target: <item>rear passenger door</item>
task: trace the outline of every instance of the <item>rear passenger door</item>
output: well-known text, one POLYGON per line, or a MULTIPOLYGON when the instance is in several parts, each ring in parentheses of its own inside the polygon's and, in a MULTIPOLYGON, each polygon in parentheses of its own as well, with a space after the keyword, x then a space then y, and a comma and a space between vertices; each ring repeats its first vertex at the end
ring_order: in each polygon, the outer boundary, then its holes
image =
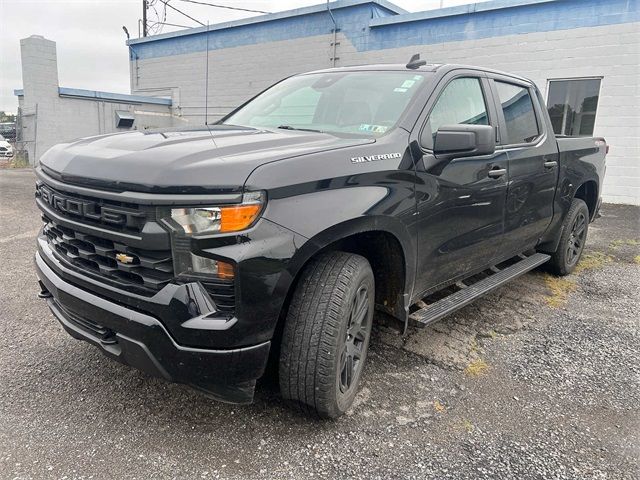
POLYGON ((506 199, 504 235, 500 250, 505 258, 535 246, 552 219, 554 198, 558 176, 558 153, 555 138, 546 131, 542 108, 534 88, 529 84, 510 77, 489 74, 491 86, 496 103, 500 133, 500 144, 497 148, 507 153, 509 178, 506 199))

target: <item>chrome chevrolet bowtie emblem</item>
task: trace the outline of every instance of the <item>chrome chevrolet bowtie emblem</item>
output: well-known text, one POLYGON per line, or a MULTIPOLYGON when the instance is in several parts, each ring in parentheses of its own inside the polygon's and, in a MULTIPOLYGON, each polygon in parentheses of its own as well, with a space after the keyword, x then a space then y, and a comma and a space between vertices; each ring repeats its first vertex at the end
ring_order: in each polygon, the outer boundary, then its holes
POLYGON ((131 256, 124 253, 117 253, 115 256, 116 260, 121 263, 125 264, 129 264, 133 263, 134 259, 135 258, 131 256))

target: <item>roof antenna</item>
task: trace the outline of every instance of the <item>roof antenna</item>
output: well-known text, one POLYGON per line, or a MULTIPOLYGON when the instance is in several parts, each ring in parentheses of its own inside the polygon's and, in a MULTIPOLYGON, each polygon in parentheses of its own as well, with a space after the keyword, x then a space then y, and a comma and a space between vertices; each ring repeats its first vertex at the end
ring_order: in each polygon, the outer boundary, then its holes
POLYGON ((427 60, 420 60, 420 54, 418 53, 412 56, 410 60, 406 65, 407 70, 408 69, 416 69, 427 64, 427 60))

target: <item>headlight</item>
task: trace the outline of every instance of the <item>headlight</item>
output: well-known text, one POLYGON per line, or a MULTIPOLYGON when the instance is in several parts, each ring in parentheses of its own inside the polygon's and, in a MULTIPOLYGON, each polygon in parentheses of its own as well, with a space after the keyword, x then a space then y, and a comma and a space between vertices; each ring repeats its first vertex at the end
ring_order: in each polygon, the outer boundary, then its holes
POLYGON ((263 192, 250 192, 244 194, 242 203, 235 205, 208 207, 178 208, 171 210, 171 219, 181 227, 185 234, 191 235, 232 232, 244 230, 251 226, 259 216, 263 208, 265 196, 263 192))
POLYGON ((263 210, 266 200, 265 192, 249 192, 244 194, 241 203, 230 205, 192 207, 184 208, 174 208, 169 211, 159 212, 164 223, 171 228, 173 263, 176 276, 199 274, 226 280, 233 280, 235 273, 235 268, 233 264, 225 261, 195 254, 193 251, 195 243, 208 242, 207 236, 218 233, 236 232, 248 229, 256 222, 263 210))

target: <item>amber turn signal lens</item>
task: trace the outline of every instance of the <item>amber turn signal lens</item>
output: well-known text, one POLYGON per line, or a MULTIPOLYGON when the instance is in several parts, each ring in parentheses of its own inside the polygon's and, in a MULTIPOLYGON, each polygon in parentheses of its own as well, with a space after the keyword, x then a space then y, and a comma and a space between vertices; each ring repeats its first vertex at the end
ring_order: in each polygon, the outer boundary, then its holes
POLYGON ((171 209, 171 217, 165 220, 174 228, 179 227, 185 235, 202 236, 220 232, 225 233, 245 230, 253 225, 264 208, 266 197, 265 192, 253 191, 243 193, 241 204, 212 206, 184 207, 171 209))
POLYGON ((218 262, 217 277, 221 279, 232 280, 235 275, 234 269, 232 264, 227 263, 219 261, 218 262))
POLYGON ((253 223, 260 213, 262 205, 260 204, 246 204, 248 205, 229 206, 221 209, 220 228, 220 232, 230 232, 243 230, 249 227, 253 223))

